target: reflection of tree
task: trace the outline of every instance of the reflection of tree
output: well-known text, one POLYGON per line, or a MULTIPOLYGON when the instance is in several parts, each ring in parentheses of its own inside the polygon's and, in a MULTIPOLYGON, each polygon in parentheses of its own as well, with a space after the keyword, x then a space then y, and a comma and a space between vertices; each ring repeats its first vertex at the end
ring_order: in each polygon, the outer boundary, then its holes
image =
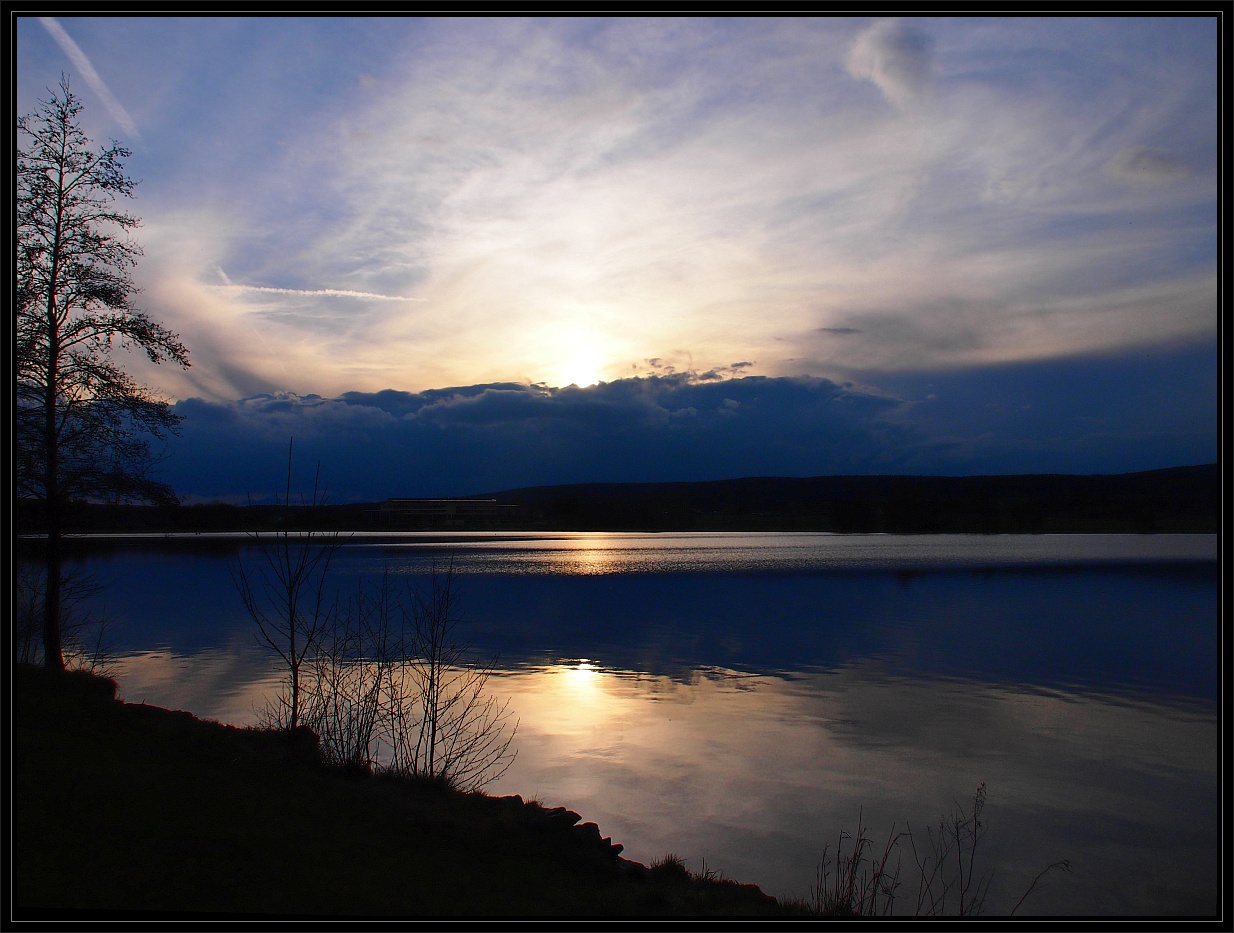
MULTIPOLYGON (((107 638, 110 622, 108 617, 90 608, 90 604, 104 589, 98 581, 83 571, 66 569, 61 573, 60 589, 61 646, 66 669, 85 670, 107 676, 112 660, 107 649, 107 638)), ((18 663, 33 664, 42 663, 42 628, 46 587, 44 567, 33 562, 18 561, 13 564, 12 587, 12 612, 14 660, 18 663)))

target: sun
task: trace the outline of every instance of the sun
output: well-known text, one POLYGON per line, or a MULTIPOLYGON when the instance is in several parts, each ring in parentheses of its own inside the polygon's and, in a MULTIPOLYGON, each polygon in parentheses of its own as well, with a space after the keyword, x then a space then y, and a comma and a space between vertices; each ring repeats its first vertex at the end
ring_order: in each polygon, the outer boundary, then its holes
POLYGON ((602 381, 601 363, 598 354, 587 350, 575 350, 558 364, 556 384, 560 386, 574 385, 580 387, 592 386, 602 381))
MULTIPOLYGON (((570 315, 561 314, 543 322, 526 335, 527 344, 537 359, 541 379, 548 385, 556 387, 588 387, 604 381, 615 356, 620 356, 620 346, 615 346, 614 335, 581 312, 570 315)), ((621 336, 616 336, 617 345, 621 344, 621 336)))
POLYGON ((563 376, 559 383, 563 386, 571 385, 583 388, 595 385, 601 381, 600 376, 591 367, 572 367, 567 375, 563 376))

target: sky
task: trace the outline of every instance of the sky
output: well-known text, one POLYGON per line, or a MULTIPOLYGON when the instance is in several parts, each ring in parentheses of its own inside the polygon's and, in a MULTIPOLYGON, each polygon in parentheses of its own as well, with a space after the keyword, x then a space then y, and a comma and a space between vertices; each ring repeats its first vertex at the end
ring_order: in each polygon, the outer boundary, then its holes
POLYGON ((164 447, 158 474, 188 501, 259 501, 283 487, 289 438, 295 437, 297 485, 310 484, 317 462, 331 501, 474 494, 552 483, 860 474, 1113 473, 1216 461, 1219 382, 1219 21, 1216 16, 1160 18, 704 18, 16 17, 16 113, 31 113, 67 73, 92 140, 128 146, 143 257, 135 272, 139 306, 182 337, 193 364, 186 370, 118 357, 183 417, 181 433, 164 447))

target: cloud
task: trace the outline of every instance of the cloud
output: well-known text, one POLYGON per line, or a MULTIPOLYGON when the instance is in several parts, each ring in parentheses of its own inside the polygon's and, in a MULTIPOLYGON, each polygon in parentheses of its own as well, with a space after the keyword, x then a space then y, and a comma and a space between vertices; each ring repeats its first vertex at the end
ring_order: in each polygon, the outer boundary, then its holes
POLYGON ((1106 352, 1215 336, 1219 303, 1217 283, 1208 271, 1179 275, 1146 259, 1137 267, 1118 269, 1108 262, 1111 252, 1119 253, 1140 233, 1125 228, 1101 231, 1028 256, 998 249, 948 260, 949 275, 941 280, 926 258, 906 255, 885 263, 871 263, 872 270, 887 269, 882 281, 840 293, 842 308, 826 315, 837 323, 794 333, 789 340, 801 355, 789 371, 830 371, 835 377, 865 371, 943 369, 1106 352))
MULTIPOLYGON (((142 153, 140 302, 189 344, 195 364, 186 374, 148 368, 139 375, 180 399, 203 394, 219 401, 279 390, 303 394, 505 383, 563 385, 637 374, 699 373, 699 381, 748 374, 861 379, 859 369, 954 368, 1216 335, 1216 34, 1201 19, 945 19, 872 22, 839 18, 373 19, 224 21, 102 19, 91 20, 91 51, 104 73, 124 72, 145 88, 143 127, 158 152, 142 153), (917 116, 929 99, 929 119, 894 119, 901 104, 917 116)), ((24 32, 18 94, 28 94, 64 58, 41 28, 24 32)))
POLYGON ((733 378, 745 375, 745 371, 751 368, 755 365, 753 361, 741 361, 732 363, 728 366, 715 367, 703 373, 698 374, 694 377, 699 381, 713 381, 733 378))
POLYGON ((554 389, 506 382, 418 392, 349 392, 336 399, 269 392, 228 404, 192 399, 176 404, 185 422, 168 463, 169 481, 184 494, 196 498, 260 499, 276 492, 279 454, 292 436, 304 463, 320 462, 334 499, 372 500, 399 495, 460 495, 548 483, 679 480, 773 474, 892 471, 906 444, 893 440, 907 429, 884 417, 899 401, 845 389, 827 380, 750 377, 709 382, 676 374, 619 380, 585 388, 554 389))
POLYGON ((139 139, 140 135, 135 123, 99 75, 86 55, 54 17, 39 17, 40 22, 64 52, 102 102, 110 114, 130 136, 139 139))
MULTIPOLYGON (((237 284, 227 280, 226 284, 211 287, 224 290, 247 291, 302 296, 338 297, 371 300, 405 302, 423 302, 425 298, 384 295, 376 293, 352 290, 326 289, 297 289, 237 284)), ((220 275, 226 277, 220 268, 220 275)))
POLYGON ((932 93, 934 80, 933 41, 927 34, 898 20, 884 20, 873 25, 857 36, 847 57, 847 68, 854 77, 874 83, 892 103, 902 110, 908 110, 929 98, 932 93))
POLYGON ((993 366, 946 373, 883 373, 870 386, 842 385, 822 378, 749 376, 715 380, 679 373, 622 379, 593 386, 561 388, 502 382, 421 391, 347 392, 336 398, 271 391, 226 404, 190 398, 175 405, 184 425, 161 468, 174 489, 194 499, 261 500, 281 490, 288 438, 292 438, 307 483, 318 461, 332 501, 375 501, 391 496, 469 495, 527 486, 591 482, 664 482, 762 476, 853 474, 953 475, 971 473, 1118 472, 1216 460, 1216 365, 1213 347, 1190 345, 1164 351, 993 366))
POLYGON ((1153 187, 1169 184, 1187 176, 1188 172, 1185 163, 1166 152, 1142 146, 1137 146, 1121 150, 1103 165, 1103 170, 1110 176, 1120 181, 1133 185, 1153 187))

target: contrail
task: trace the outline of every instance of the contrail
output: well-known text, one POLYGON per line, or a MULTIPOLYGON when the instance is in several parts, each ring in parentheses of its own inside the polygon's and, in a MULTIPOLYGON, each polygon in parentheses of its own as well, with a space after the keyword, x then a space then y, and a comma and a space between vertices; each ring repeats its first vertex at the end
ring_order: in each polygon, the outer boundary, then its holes
POLYGON ((41 23, 82 75, 87 83, 102 101, 106 108, 125 131, 138 140, 140 135, 132 119, 98 74, 85 54, 54 17, 39 17, 41 23))
POLYGON ((294 295, 339 297, 402 302, 422 302, 428 300, 423 298, 394 296, 352 290, 320 289, 309 290, 235 284, 230 283, 211 287, 228 290, 242 290, 294 295))

